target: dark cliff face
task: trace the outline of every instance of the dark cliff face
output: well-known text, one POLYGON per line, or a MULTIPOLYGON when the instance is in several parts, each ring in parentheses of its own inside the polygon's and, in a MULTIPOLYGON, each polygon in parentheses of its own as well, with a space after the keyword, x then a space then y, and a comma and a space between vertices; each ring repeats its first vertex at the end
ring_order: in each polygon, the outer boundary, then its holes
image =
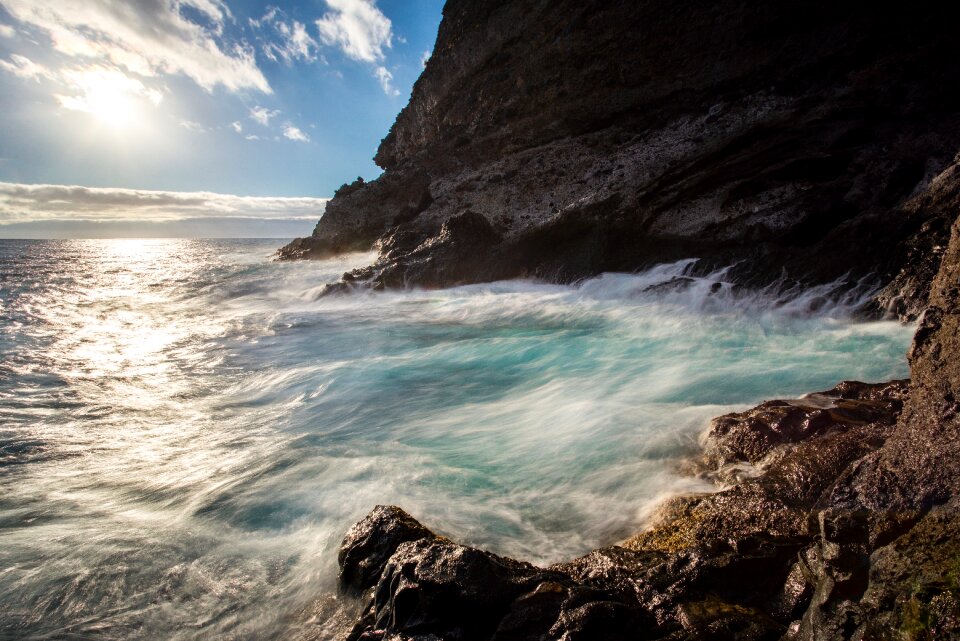
MULTIPOLYGON (((446 7, 433 57, 375 158, 387 171, 376 182, 353 184, 333 198, 313 235, 282 249, 281 258, 316 257, 377 246, 379 263, 351 277, 378 286, 436 286, 528 275, 566 281, 608 270, 628 270, 679 257, 699 256, 714 264, 741 261, 733 277, 742 282, 770 282, 785 270, 794 278, 812 282, 873 274, 884 284, 909 263, 928 232, 944 234, 950 223, 924 226, 930 216, 909 203, 960 149, 960 93, 954 61, 960 48, 947 2, 905 6, 844 1, 783 3, 579 0, 452 0, 446 7), (445 221, 466 215, 475 223, 457 232, 445 221), (467 260, 448 250, 454 240, 460 247, 474 245, 467 260)), ((906 296, 897 312, 917 312, 912 279, 901 279, 906 296)))

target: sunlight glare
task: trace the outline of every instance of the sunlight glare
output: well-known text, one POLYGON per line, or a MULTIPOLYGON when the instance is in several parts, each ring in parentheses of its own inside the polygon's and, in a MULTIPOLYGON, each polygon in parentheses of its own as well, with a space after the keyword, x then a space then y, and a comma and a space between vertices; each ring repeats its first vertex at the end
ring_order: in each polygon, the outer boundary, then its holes
POLYGON ((156 106, 162 99, 162 94, 155 90, 146 88, 143 83, 115 69, 92 68, 74 73, 71 78, 74 86, 81 94, 76 96, 58 96, 61 105, 68 109, 89 113, 102 123, 114 129, 127 129, 139 124, 145 119, 145 103, 149 102, 156 106))

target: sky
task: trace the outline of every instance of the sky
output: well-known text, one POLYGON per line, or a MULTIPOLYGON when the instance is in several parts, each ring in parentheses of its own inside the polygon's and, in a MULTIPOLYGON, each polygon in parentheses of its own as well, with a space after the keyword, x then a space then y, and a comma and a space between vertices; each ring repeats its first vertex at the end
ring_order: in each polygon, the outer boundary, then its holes
POLYGON ((381 173, 371 159, 404 104, 434 45, 444 0, 297 0, 286 2, 250 0, 0 0, 0 238, 147 236, 295 236, 309 233, 336 187, 359 176, 371 181, 381 173))

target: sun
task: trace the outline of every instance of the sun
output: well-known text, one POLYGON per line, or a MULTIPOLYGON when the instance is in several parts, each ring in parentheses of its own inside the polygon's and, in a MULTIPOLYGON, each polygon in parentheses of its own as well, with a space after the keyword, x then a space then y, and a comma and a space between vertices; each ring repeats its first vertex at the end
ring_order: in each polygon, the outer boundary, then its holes
POLYGON ((62 106, 68 109, 89 113, 102 124, 115 129, 128 129, 144 123, 150 103, 155 107, 162 98, 162 94, 146 87, 139 80, 130 77, 116 69, 95 67, 72 73, 70 80, 79 95, 67 96, 58 96, 62 106))

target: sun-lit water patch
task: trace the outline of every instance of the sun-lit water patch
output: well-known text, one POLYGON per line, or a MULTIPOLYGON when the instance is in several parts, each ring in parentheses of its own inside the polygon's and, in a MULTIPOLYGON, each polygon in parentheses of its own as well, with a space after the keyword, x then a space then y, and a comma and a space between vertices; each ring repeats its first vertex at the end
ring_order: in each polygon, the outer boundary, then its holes
POLYGON ((842 379, 884 380, 907 375, 904 353, 913 329, 893 323, 851 321, 856 299, 837 298, 831 288, 801 292, 744 292, 723 283, 723 274, 683 282, 689 264, 663 266, 642 274, 608 274, 575 287, 516 281, 431 291, 321 297, 322 284, 373 258, 364 254, 326 262, 276 263, 269 260, 275 241, 0 241, 0 637, 127 639, 297 638, 329 616, 337 547, 345 529, 377 503, 397 503, 457 540, 540 562, 560 560, 617 540, 641 527, 651 505, 670 493, 705 489, 677 472, 676 462, 692 453, 710 417, 775 396, 791 396, 830 387, 842 379))

